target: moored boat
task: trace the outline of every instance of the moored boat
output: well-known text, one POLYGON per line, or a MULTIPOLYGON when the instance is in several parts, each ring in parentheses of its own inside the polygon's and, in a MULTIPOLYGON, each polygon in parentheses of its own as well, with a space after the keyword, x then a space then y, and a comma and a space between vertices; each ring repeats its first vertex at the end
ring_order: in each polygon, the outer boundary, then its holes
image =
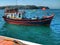
POLYGON ((44 16, 40 19, 37 17, 32 18, 28 19, 23 17, 25 13, 24 11, 19 12, 18 9, 8 9, 5 11, 5 15, 3 17, 6 22, 12 24, 25 25, 50 25, 51 22, 54 16, 53 14, 50 16, 44 16))

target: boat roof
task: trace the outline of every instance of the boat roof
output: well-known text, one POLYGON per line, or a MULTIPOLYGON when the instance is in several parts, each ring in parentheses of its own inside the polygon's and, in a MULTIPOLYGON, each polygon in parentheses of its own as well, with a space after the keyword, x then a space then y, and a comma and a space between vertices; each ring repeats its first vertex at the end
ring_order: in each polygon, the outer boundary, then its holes
POLYGON ((16 8, 10 9, 12 8, 7 8, 9 9, 5 9, 5 13, 14 13, 18 12, 18 9, 16 8))

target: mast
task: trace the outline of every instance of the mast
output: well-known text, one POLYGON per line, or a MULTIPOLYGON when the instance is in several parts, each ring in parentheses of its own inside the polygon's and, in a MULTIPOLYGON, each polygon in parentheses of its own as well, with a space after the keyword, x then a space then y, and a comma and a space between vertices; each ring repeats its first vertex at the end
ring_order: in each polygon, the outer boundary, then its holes
POLYGON ((16 1, 16 6, 17 4, 17 0, 16 1))
POLYGON ((17 0, 16 1, 16 9, 18 5, 17 3, 17 0))
MULTIPOLYGON (((17 12, 21 14, 20 16, 22 17, 20 17, 22 20, 23 16, 22 10, 21 12, 17 12)), ((18 0, 16 0, 16 8, 19 9, 18 6, 18 0)), ((19 18, 19 15, 18 16, 19 18)))

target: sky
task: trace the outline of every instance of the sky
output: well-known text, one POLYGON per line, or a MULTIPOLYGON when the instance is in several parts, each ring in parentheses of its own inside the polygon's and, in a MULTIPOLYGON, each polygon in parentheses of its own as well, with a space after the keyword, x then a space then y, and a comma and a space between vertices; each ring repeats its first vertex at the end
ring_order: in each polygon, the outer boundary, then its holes
MULTIPOLYGON (((17 0, 17 5, 31 5, 42 6, 46 6, 50 8, 56 9, 60 9, 60 0, 17 0)), ((4 6, 11 5, 16 5, 16 0, 0 0, 0 6, 4 6)))

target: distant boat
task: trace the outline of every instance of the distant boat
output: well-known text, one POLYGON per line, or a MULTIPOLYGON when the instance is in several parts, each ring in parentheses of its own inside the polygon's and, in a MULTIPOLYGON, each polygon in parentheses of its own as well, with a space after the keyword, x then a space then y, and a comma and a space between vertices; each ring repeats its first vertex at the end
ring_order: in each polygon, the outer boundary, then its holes
POLYGON ((46 8, 42 8, 42 10, 46 10, 46 8))
MULTIPOLYGON (((11 24, 24 25, 50 25, 51 22, 54 16, 53 14, 50 16, 43 16, 40 20, 36 15, 36 17, 28 19, 23 17, 25 13, 25 11, 20 12, 20 11, 17 10, 19 9, 6 9, 5 11, 5 15, 3 17, 6 22, 11 24)), ((43 10, 45 10, 44 8, 43 10)))

